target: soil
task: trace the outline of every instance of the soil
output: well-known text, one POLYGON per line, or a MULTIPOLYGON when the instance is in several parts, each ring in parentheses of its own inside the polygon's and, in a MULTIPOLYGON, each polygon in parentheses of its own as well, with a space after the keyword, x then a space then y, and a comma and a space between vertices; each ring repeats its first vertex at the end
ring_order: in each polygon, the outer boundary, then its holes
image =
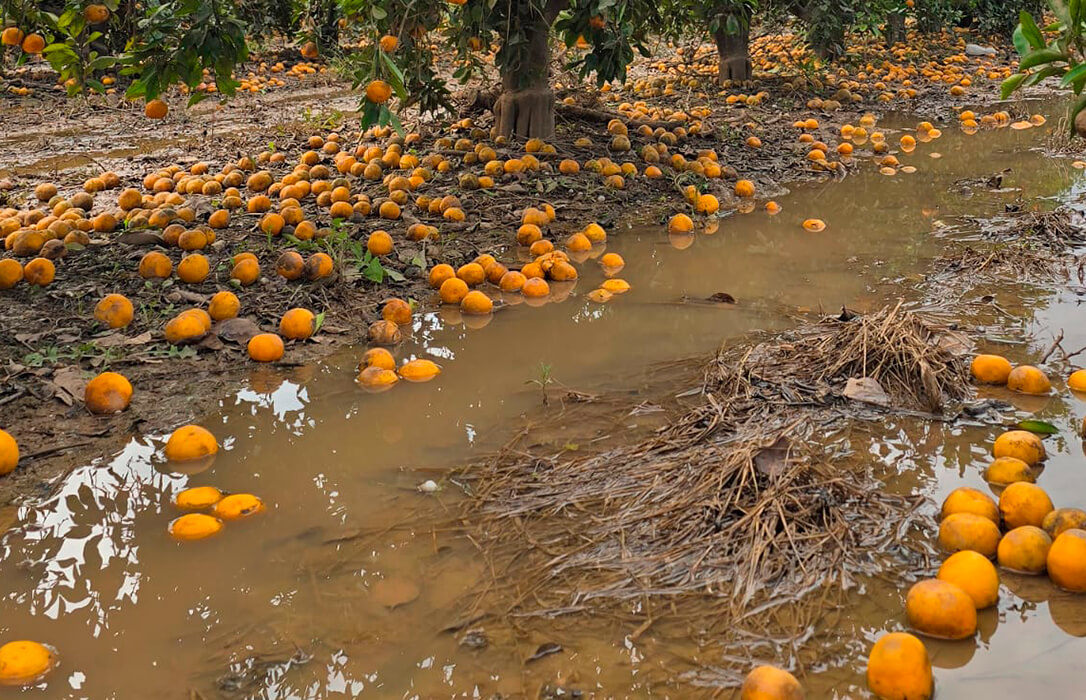
MULTIPOLYGON (((246 329, 275 330, 282 312, 297 305, 326 313, 318 336, 288 347, 288 361, 258 372, 306 372, 333 349, 365 345, 368 324, 379 317, 380 302, 392 296, 415 300, 424 309, 436 305, 424 273, 435 262, 461 265, 486 252, 509 265, 519 262, 513 236, 524 207, 550 202, 559 214, 550 236, 557 242, 594 220, 613 233, 627 224, 663 223, 669 215, 685 209, 683 186, 693 185, 720 198, 723 218, 755 206, 733 195, 732 186, 738 176, 755 182, 759 204, 786 191, 786 182, 845 178, 850 169, 871 164, 847 158, 831 173, 810 163, 793 122, 815 116, 821 123, 814 138, 834 144, 841 124, 857 123, 862 114, 901 109, 902 101, 880 102, 874 89, 859 91, 860 101, 827 111, 809 106, 812 98, 830 99, 839 87, 794 68, 776 76, 757 70, 759 53, 767 50, 755 40, 755 81, 718 92, 708 79, 674 78, 717 63, 711 46, 682 55, 669 50, 664 61, 639 61, 631 70, 630 84, 646 83, 647 106, 688 110, 708 106, 707 128, 680 141, 672 150, 693 161, 701 150, 715 149, 721 165, 732 165, 718 181, 669 170, 664 178, 629 177, 623 190, 611 189, 586 172, 576 178, 555 173, 560 158, 640 160, 635 153, 610 153, 607 120, 616 115, 617 96, 581 87, 558 89, 559 107, 554 156, 541 154, 542 171, 505 177, 489 191, 460 189, 455 168, 429 182, 424 194, 456 194, 469 217, 458 224, 407 207, 402 222, 356 216, 319 245, 336 259, 337 275, 315 284, 288 283, 272 271, 283 245, 258 231, 259 214, 237 214, 208 251, 212 272, 203 284, 150 284, 133 273, 142 254, 159 248, 177 262, 181 251, 165 248, 155 233, 133 231, 104 235, 58 261, 57 281, 42 290, 21 285, 4 293, 4 319, 0 329, 0 424, 17 427, 23 456, 18 471, 0 481, 0 506, 49 492, 56 476, 92 455, 109 456, 133 435, 158 434, 205 414, 254 371, 237 327, 220 327, 197 346, 171 347, 161 335, 164 322, 182 308, 202 305, 217 290, 230 288, 231 256, 245 249, 258 253, 265 274, 256 285, 241 292, 246 329), (92 416, 81 404, 83 382, 107 368, 124 373, 137 388, 129 411, 110 417, 92 416), (378 284, 364 273, 365 238, 385 226, 395 235, 415 220, 440 226, 441 240, 414 244, 397 235, 396 252, 382 263, 389 276, 378 284), (136 319, 124 332, 108 331, 88 320, 94 303, 111 291, 124 293, 136 303, 136 319), (759 96, 750 104, 726 99, 739 93, 759 96), (764 144, 755 152, 744 143, 754 133, 764 144), (584 135, 592 139, 589 148, 573 144, 584 135)), ((355 93, 330 71, 302 79, 285 77, 286 85, 264 93, 243 95, 221 106, 210 99, 187 111, 178 95, 168 119, 154 123, 116 96, 69 100, 51 88, 53 78, 39 66, 18 83, 35 88, 30 97, 0 96, 0 206, 31 207, 34 185, 49 180, 66 196, 81 190, 83 181, 106 170, 118 173, 123 187, 139 186, 144 176, 173 164, 208 163, 212 169, 267 151, 285 152, 286 162, 268 169, 280 178, 308 147, 306 138, 338 131, 345 146, 368 140, 358 133, 355 93)), ((993 103, 998 81, 954 99, 941 81, 915 76, 917 98, 905 101, 906 109, 947 125, 955 122, 955 109, 993 103)), ((492 122, 489 112, 472 113, 473 125, 418 121, 419 155, 438 151, 458 165, 463 153, 434 145, 439 136, 465 137, 492 122)), ((935 42, 918 50, 916 58, 937 62, 961 50, 957 44, 935 42)), ((216 207, 213 198, 193 196, 188 203, 200 221, 216 207)), ((385 192, 381 182, 353 181, 376 202, 385 192)), ((495 149, 501 159, 523 152, 522 143, 495 149)), ((635 151, 644 143, 627 119, 635 151)), ((304 205, 313 221, 322 215, 311 201, 304 205)), ((1009 65, 1009 47, 1000 46, 1001 63, 1009 65)), ((1016 118, 1026 115, 1021 106, 1007 106, 1016 118)), ((295 244, 304 255, 319 246, 295 244)), ((97 195, 112 204, 115 191, 97 195)))

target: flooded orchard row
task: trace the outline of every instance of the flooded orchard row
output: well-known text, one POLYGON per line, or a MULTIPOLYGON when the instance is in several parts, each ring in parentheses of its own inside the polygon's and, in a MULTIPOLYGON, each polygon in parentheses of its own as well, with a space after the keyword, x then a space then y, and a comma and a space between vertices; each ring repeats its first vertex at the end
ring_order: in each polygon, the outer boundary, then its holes
MULTIPOLYGON (((536 309, 510 305, 482 326, 453 312, 421 314, 399 355, 430 358, 444 367, 438 380, 371 396, 352 383, 360 349, 311 366, 256 369, 244 388, 225 387, 220 411, 202 420, 224 447, 208 469, 193 474, 170 473, 163 465, 163 435, 137 436, 117 455, 93 455, 59 482, 52 496, 0 515, 7 532, 0 548, 0 639, 35 639, 57 647, 61 664, 42 684, 41 697, 492 697, 537 697, 543 688, 574 688, 607 696, 674 696, 713 692, 713 675, 703 670, 728 665, 666 623, 640 630, 636 605, 627 621, 562 618, 544 634, 539 624, 491 628, 471 622, 468 607, 490 580, 484 556, 441 524, 457 513, 458 487, 444 478, 450 468, 499 447, 526 424, 543 424, 560 411, 566 389, 654 398, 688 388, 662 386, 659 362, 708 353, 750 331, 787 328, 812 312, 871 311, 901 297, 916 298, 915 288, 949 241, 931 232, 964 215, 986 216, 1042 198, 1074 198, 1085 184, 1071 163, 1037 151, 1049 130, 995 131, 968 136, 948 127, 942 137, 899 157, 918 171, 889 177, 873 172, 794 190, 775 217, 761 211, 724 218, 716 229, 678 240, 657 227, 630 228, 610 237, 607 250, 622 254, 631 291, 602 306, 585 299, 604 277, 590 265, 565 299, 536 309), (171 500, 183 488, 206 485, 260 496, 268 508, 203 542, 170 540, 166 526, 180 514, 171 500), (998 187, 961 185, 1008 169, 998 187), (826 221, 826 231, 812 235, 799 224, 810 217, 826 221), (417 488, 429 479, 439 487, 432 493, 417 488)), ((1056 591, 1046 581, 1007 575, 998 607, 981 614, 979 642, 931 643, 940 698, 1043 690, 1063 696, 1078 685, 1073 671, 1086 635, 1086 601, 1056 591)), ((903 420, 870 425, 852 438, 854 446, 867 442, 870 459, 898 472, 891 488, 931 496, 933 504, 959 485, 988 489, 980 475, 996 432, 986 425, 903 420)), ((1004 314, 992 317, 986 346, 1019 361, 1036 360, 1058 328, 1068 349, 1086 346, 1086 328, 1077 322, 1082 290, 1037 288, 1009 279, 996 293, 1004 314)), ((811 697, 862 697, 863 654, 879 632, 903 627, 902 598, 907 582, 874 581, 841 621, 835 656, 800 673, 811 697)), ((1062 393, 1027 410, 1065 429, 1039 482, 1064 506, 1086 506, 1081 446, 1069 436, 1084 407, 1062 393)), ((649 416, 601 416, 598 437, 654 425, 649 416)), ((891 135, 911 122, 888 120, 879 125, 891 135)), ((580 448, 549 432, 557 447, 580 448)))

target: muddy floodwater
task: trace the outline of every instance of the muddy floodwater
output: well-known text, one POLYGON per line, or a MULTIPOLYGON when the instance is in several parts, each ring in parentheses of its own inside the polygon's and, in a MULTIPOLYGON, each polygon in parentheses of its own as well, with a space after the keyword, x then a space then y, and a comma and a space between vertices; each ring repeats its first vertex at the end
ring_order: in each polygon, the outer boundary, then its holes
MULTIPOLYGON (((208 470, 188 475, 160 471, 163 434, 134 438, 119 454, 90 454, 46 496, 0 516, 0 639, 38 639, 58 648, 62 664, 31 696, 49 698, 537 697, 542 686, 578 688, 599 697, 686 697, 714 692, 678 679, 686 671, 725 663, 654 628, 632 636, 637 623, 563 620, 548 637, 537 624, 519 638, 497 634, 473 644, 447 631, 489 580, 483 557, 445 525, 459 506, 458 487, 444 479, 447 470, 495 449, 524 427, 560 413, 566 388, 591 393, 622 392, 648 400, 691 387, 661 383, 660 363, 710 352, 752 330, 785 328, 812 313, 873 310, 901 298, 915 300, 933 259, 970 231, 962 216, 990 217, 1014 205, 1052 207, 1086 187, 1071 159, 1048 156, 1039 150, 1057 120, 1049 128, 995 130, 968 136, 947 124, 941 137, 898 157, 917 172, 886 177, 869 164, 842 181, 803 185, 778 200, 783 211, 729 215, 713 230, 676 240, 651 223, 610 233, 607 250, 622 254, 631 291, 601 306, 584 297, 603 278, 596 265, 585 265, 577 285, 541 307, 509 304, 481 328, 455 313, 422 313, 400 355, 431 358, 444 368, 437 380, 371 396, 352 383, 361 348, 313 366, 255 370, 246 386, 223 386, 220 409, 202 420, 225 447, 208 470), (167 524, 179 514, 170 499, 183 488, 200 485, 260 495, 268 509, 203 542, 177 543, 167 535, 167 524), (808 234, 799 224, 812 216, 826 221, 826 231, 808 234), (441 486, 436 493, 420 493, 417 485, 431 479, 441 486), (736 304, 705 301, 721 292, 735 298, 736 304), (561 650, 528 660, 551 643, 561 650), (983 182, 1004 170, 998 188, 983 182)), ((1048 581, 1005 575, 998 608, 981 613, 978 641, 932 644, 939 698, 1075 696, 1082 692, 1079 667, 1086 648, 1086 599, 1057 592, 1048 581)), ((948 491, 963 485, 989 490, 981 475, 996 427, 903 420, 867 425, 857 436, 873 461, 897 473, 888 488, 930 495, 932 513, 948 491)), ((984 349, 1035 362, 1061 328, 1067 350, 1086 346, 1081 287, 1040 288, 1007 278, 994 294, 1002 313, 989 317, 984 349)), ((847 657, 799 671, 811 697, 863 697, 863 653, 879 632, 903 628, 904 581, 875 581, 839 623, 847 657)), ((1058 506, 1086 507, 1083 445, 1070 436, 1086 405, 1063 392, 1024 409, 1061 427, 1040 482, 1058 506)), ((912 120, 888 119, 879 124, 893 144, 912 120)), ((604 419, 612 438, 632 421, 627 415, 604 419)), ((0 687, 0 698, 20 694, 0 687)))

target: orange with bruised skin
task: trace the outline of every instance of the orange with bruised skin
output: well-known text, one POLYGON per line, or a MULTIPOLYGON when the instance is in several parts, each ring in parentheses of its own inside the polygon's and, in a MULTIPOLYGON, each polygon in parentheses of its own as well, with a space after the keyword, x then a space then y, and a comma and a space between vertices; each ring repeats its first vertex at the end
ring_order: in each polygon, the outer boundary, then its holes
POLYGON ((240 302, 237 296, 231 292, 227 291, 220 291, 215 294, 210 301, 208 311, 211 318, 216 321, 221 321, 229 319, 236 318, 240 309, 240 302))
POLYGON ((934 682, 931 663, 925 645, 912 634, 897 632, 884 635, 873 646, 869 656, 866 674, 867 685, 874 694, 883 700, 930 700, 934 693, 934 682))
POLYGON ((211 326, 211 317, 201 310, 186 310, 167 322, 164 331, 165 338, 170 344, 181 345, 196 342, 206 336, 211 326))
POLYGON ((1022 460, 1012 457, 1001 457, 994 460, 986 469, 984 475, 985 480, 992 484, 1003 485, 1019 482, 1034 482, 1036 478, 1030 466, 1022 460))
POLYGON ((361 385, 368 390, 374 392, 383 391, 389 389, 399 381, 399 377, 395 371, 377 366, 370 366, 360 372, 356 380, 361 385))
POLYGON ((1039 528, 1043 523, 1046 516, 1055 509, 1045 490, 1035 484, 1027 482, 1017 482, 1006 487, 1000 495, 999 502, 999 509, 1006 527, 1011 528, 1017 528, 1027 525, 1031 525, 1039 528))
POLYGON ((1040 370, 1032 366, 1024 365, 1015 368, 1011 371, 1007 379, 1007 387, 1013 391, 1031 395, 1044 395, 1049 393, 1051 389, 1051 383, 1047 376, 1040 370))
POLYGON ((1004 433, 998 437, 993 446, 993 456, 997 458, 1006 457, 1014 457, 1032 466, 1037 465, 1046 458, 1046 451, 1040 438, 1032 432, 1021 430, 1012 430, 1004 433))
POLYGON ((470 291, 465 295, 460 304, 461 311, 466 314, 479 315, 490 314, 493 310, 493 303, 487 295, 479 291, 470 291))
POLYGON ((56 657, 51 647, 35 642, 26 640, 10 641, 0 647, 0 686, 28 686, 33 685, 49 673, 56 666, 56 657))
POLYGON ((416 382, 427 382, 439 375, 441 371, 439 366, 430 360, 424 359, 415 359, 404 364, 399 370, 399 376, 407 381, 416 382))
POLYGON ((129 325, 133 319, 134 311, 131 301, 121 294, 108 294, 95 306, 94 315, 95 319, 113 329, 123 328, 129 325))
POLYGON ((381 314, 383 319, 401 325, 407 325, 411 324, 413 311, 409 302, 399 298, 392 298, 385 302, 381 314))
POLYGON ((1000 521, 1000 516, 997 504, 989 495, 979 490, 968 487, 960 487, 949 493, 943 503, 941 509, 940 518, 944 519, 951 515, 959 513, 967 513, 987 518, 997 525, 1000 521))
POLYGON ((381 320, 372 323, 368 329, 368 338, 370 342, 376 345, 392 346, 400 343, 402 339, 402 334, 397 323, 386 320, 381 320))
POLYGON ((23 271, 23 276, 25 280, 29 285, 43 287, 47 286, 53 282, 55 275, 55 267, 52 261, 42 257, 33 259, 25 265, 23 271))
POLYGON ((176 462, 183 462, 196 460, 216 454, 219 448, 216 440, 210 432, 201 426, 190 424, 177 429, 172 433, 165 446, 164 452, 167 459, 176 462))
POLYGON ((967 550, 958 552, 947 558, 938 571, 937 578, 957 586, 966 592, 973 601, 978 611, 993 606, 997 602, 1000 584, 998 573, 995 567, 989 559, 977 552, 967 550))
POLYGON ((214 515, 226 521, 237 520, 257 514, 263 511, 265 507, 261 499, 251 494, 241 493, 226 496, 216 503, 213 510, 214 515))
POLYGON ((370 367, 376 367, 389 370, 396 370, 396 364, 395 360, 391 353, 385 348, 371 348, 365 352, 359 364, 358 371, 360 372, 370 367))
POLYGON ((988 518, 970 513, 955 513, 944 518, 940 524, 938 538, 940 545, 945 551, 952 552, 971 550, 989 558, 995 556, 1001 535, 998 526, 988 518))
POLYGON ((129 406, 133 392, 132 384, 122 375, 114 372, 103 372, 88 382, 84 394, 84 401, 87 408, 93 413, 101 415, 117 413, 124 410, 129 406))
POLYGON ((1052 543, 1051 537, 1042 529, 1035 526, 1027 525, 1012 529, 1004 535, 999 544, 997 554, 997 561, 1001 567, 1019 573, 1036 575, 1044 572, 1048 553, 1052 543))
POLYGON ((935 638, 953 640, 968 638, 976 632, 977 619, 975 602, 966 592, 957 586, 939 579, 929 579, 913 584, 906 597, 906 615, 910 625, 919 632, 935 638))
POLYGON ((139 265, 139 273, 142 278, 147 279, 166 279, 172 274, 173 268, 172 262, 168 257, 161 253, 156 251, 152 251, 143 256, 139 265))
POLYGON ((1075 508, 1059 508, 1046 515, 1041 526, 1050 537, 1054 539, 1067 530, 1072 529, 1086 529, 1086 511, 1075 508))

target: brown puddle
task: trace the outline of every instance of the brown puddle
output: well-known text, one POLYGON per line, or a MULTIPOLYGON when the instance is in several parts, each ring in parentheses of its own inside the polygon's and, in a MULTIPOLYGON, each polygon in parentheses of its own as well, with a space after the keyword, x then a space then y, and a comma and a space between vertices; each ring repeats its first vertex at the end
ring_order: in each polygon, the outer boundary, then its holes
MULTIPOLYGON (((441 482, 444 471, 502 443, 530 417, 558 411, 564 385, 585 392, 622 391, 649 399, 660 394, 658 363, 704 353, 751 330, 783 328, 808 311, 868 310, 912 291, 946 243, 930 233, 940 216, 998 213, 1007 204, 1060 194, 1083 183, 1068 161, 1035 152, 1046 130, 984 132, 967 138, 948 125, 942 138, 899 157, 918 172, 882 177, 869 164, 845 182, 798 186, 775 218, 760 211, 723 219, 716 233, 676 242, 654 226, 613 233, 607 247, 628 261, 621 275, 634 289, 601 307, 584 298, 604 277, 591 262, 565 300, 538 308, 512 304, 481 328, 445 311, 425 314, 399 356, 430 356, 445 370, 436 381, 368 396, 352 383, 357 356, 346 353, 316 367, 255 371, 249 386, 236 392, 226 387, 221 411, 203 420, 225 446, 210 470, 190 476, 157 472, 162 441, 134 441, 119 455, 87 455, 87 465, 71 472, 48 501, 26 505, 0 548, 0 640, 33 638, 59 648, 62 664, 47 680, 42 697, 261 697, 265 698, 537 696, 546 683, 614 696, 709 694, 677 680, 682 671, 726 665, 689 644, 659 643, 656 628, 639 633, 636 608, 627 623, 556 623, 553 639, 485 630, 475 635, 442 631, 463 617, 462 597, 486 582, 485 563, 469 543, 433 529, 456 508, 456 486, 441 482), (169 499, 188 484, 257 493, 269 506, 262 515, 229 524, 212 540, 180 544, 167 537, 166 525, 179 514, 169 499), (985 177, 1009 167, 1000 190, 948 191, 958 179, 985 177), (540 409, 542 365, 549 366, 551 408, 540 409), (799 223, 814 216, 826 221, 826 232, 807 234, 799 223), (443 485, 438 494, 420 494, 416 486, 429 478, 443 485), (700 303, 720 291, 734 296, 738 304, 700 303)), ((1086 647, 1086 601, 1055 593, 1045 580, 1007 579, 998 611, 987 613, 979 643, 933 644, 940 698, 971 697, 1040 689, 1065 697, 1079 685, 1073 669, 1086 647)), ((892 488, 930 493, 935 502, 961 484, 986 488, 980 476, 994 428, 911 423, 870 425, 870 457, 901 472, 892 488)), ((810 697, 862 697, 862 657, 875 634, 902 625, 902 586, 875 584, 841 624, 851 662, 805 678, 810 697)), ((1032 318, 993 320, 1008 338, 1033 329, 1043 347, 1054 329, 1065 328, 1067 349, 1086 346, 1074 291, 1030 292, 1032 318)), ((1062 505, 1086 506, 1086 479, 1079 442, 1065 440, 1038 482, 1062 505)), ((1054 396, 1039 413, 1068 431, 1086 406, 1054 396)), ((1016 359, 1038 356, 1042 349, 993 344, 1016 359)), ((619 417, 600 423, 601 438, 632 421, 619 417)), ((1001 291, 1010 309, 1018 287, 1009 280, 1001 291)))

